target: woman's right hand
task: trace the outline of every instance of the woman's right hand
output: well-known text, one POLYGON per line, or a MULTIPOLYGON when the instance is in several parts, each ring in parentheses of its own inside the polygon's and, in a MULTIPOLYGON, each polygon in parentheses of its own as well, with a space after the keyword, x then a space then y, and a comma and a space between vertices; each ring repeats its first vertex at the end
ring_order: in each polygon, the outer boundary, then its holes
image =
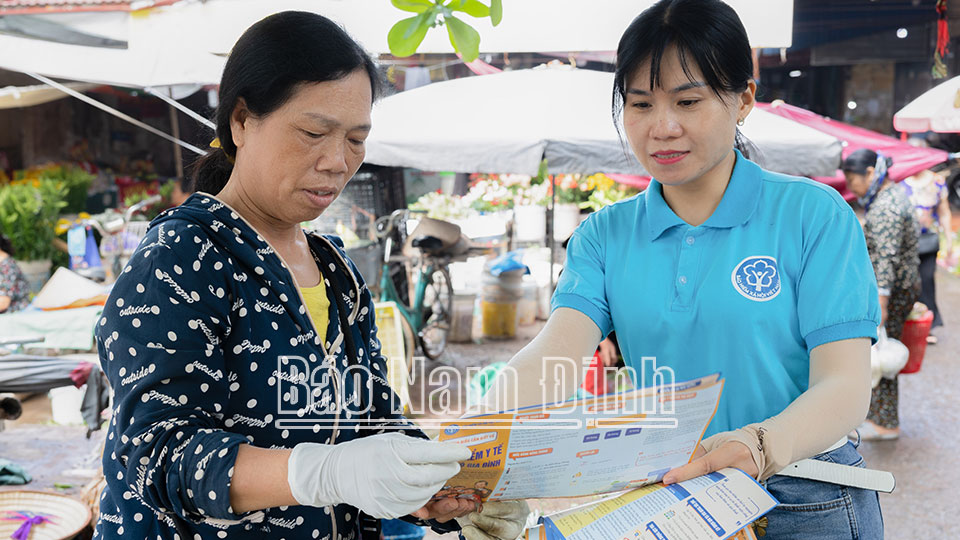
POLYGON ((287 479, 292 495, 300 504, 318 507, 344 503, 356 507, 375 518, 395 518, 407 515, 423 507, 444 484, 460 470, 459 462, 468 460, 472 452, 466 447, 452 443, 443 443, 414 438, 400 433, 390 433, 356 439, 338 444, 300 443, 293 448, 288 461, 287 479))

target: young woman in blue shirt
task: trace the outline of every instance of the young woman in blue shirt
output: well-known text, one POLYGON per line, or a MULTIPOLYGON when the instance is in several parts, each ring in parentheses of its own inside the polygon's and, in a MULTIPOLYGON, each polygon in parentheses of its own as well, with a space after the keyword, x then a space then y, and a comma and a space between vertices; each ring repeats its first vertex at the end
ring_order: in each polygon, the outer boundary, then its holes
MULTIPOLYGON (((589 358, 602 338, 615 329, 626 363, 643 375, 642 357, 656 357, 657 365, 672 368, 678 381, 720 372, 726 382, 720 405, 701 445, 688 464, 668 472, 662 481, 672 483, 728 467, 737 467, 761 480, 781 504, 767 515, 766 539, 838 539, 883 537, 877 492, 829 482, 776 474, 789 465, 806 458, 862 467, 862 458, 845 436, 864 419, 870 397, 870 345, 879 321, 876 283, 860 227, 851 209, 835 191, 818 183, 764 170, 741 154, 739 130, 754 105, 756 92, 750 43, 735 10, 718 0, 661 0, 638 16, 626 30, 619 44, 613 96, 614 119, 637 159, 654 178, 646 192, 598 211, 582 223, 569 242, 566 265, 553 299, 553 312, 542 332, 509 362, 518 376, 500 378, 489 396, 516 396, 508 406, 535 405, 542 396, 518 391, 534 381, 548 387, 562 358, 589 358)), ((565 396, 573 395, 576 379, 565 380, 565 396)))

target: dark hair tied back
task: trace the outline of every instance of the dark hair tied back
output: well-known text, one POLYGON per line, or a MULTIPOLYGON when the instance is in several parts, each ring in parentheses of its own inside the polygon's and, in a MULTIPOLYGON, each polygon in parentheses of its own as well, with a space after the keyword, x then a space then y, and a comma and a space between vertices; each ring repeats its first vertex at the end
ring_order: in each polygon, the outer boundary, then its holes
POLYGON ((216 132, 221 148, 213 149, 194 163, 192 173, 196 190, 215 194, 220 192, 227 183, 233 168, 232 160, 237 150, 231 134, 230 119, 239 99, 243 99, 249 112, 258 118, 269 115, 285 104, 293 95, 300 84, 321 82, 342 79, 357 70, 364 70, 370 79, 374 100, 379 96, 382 85, 375 63, 359 44, 355 41, 336 23, 318 14, 298 11, 285 11, 267 17, 248 28, 233 47, 225 66, 219 89, 219 102, 215 115, 216 132))
POLYGON ((15 256, 14 248, 10 239, 0 232, 0 251, 7 253, 11 257, 15 256))
MULTIPOLYGON (((844 159, 841 167, 844 172, 849 172, 857 174, 866 174, 868 168, 872 167, 876 167, 878 156, 877 152, 869 149, 859 149, 852 152, 844 159)), ((886 156, 884 161, 888 170, 893 164, 892 157, 886 156)))

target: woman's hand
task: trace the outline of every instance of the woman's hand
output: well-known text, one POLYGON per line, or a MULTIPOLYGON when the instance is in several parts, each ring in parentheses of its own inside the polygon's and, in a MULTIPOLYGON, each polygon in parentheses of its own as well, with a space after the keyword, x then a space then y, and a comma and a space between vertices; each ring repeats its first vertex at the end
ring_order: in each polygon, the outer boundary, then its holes
POLYGON ((464 516, 478 510, 478 503, 473 500, 458 498, 443 498, 445 499, 432 500, 418 510, 412 513, 412 516, 422 520, 433 519, 441 523, 460 517, 464 516))
POLYGON ((619 359, 616 346, 611 339, 608 337, 601 341, 598 347, 602 362, 605 367, 612 367, 616 366, 619 359))
POLYGON ((663 484, 673 484, 714 472, 727 467, 737 468, 754 478, 758 478, 759 470, 749 448, 742 442, 731 440, 720 445, 708 453, 700 444, 694 454, 691 462, 683 466, 673 469, 666 474, 663 479, 663 484))
POLYGON ((430 499, 448 480, 460 471, 459 462, 469 459, 471 452, 469 448, 452 443, 436 442, 414 438, 400 433, 391 433, 360 438, 334 445, 311 443, 301 443, 295 446, 288 460, 287 480, 293 496, 299 504, 319 507, 344 503, 354 506, 375 518, 395 518, 409 514, 429 505, 430 499))

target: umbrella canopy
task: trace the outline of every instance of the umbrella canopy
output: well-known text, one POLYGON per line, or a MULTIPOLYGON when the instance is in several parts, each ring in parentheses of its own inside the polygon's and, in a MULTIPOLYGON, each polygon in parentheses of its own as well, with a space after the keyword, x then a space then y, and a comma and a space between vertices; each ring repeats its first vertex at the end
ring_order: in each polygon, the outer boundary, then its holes
POLYGON ((854 151, 865 148, 881 153, 893 159, 894 164, 889 170, 889 175, 895 182, 950 159, 946 151, 938 149, 915 147, 896 138, 834 120, 780 101, 769 103, 758 103, 759 108, 837 137, 844 142, 843 157, 847 156, 854 151))
MULTIPOLYGON (((0 68, 16 71, 39 73, 53 78, 127 86, 147 87, 180 84, 214 84, 219 82, 226 55, 246 28, 271 14, 289 9, 316 12, 331 18, 374 54, 388 53, 387 36, 392 25, 416 14, 399 10, 384 0, 208 0, 201 2, 175 2, 163 0, 97 2, 92 0, 1 0, 0 8, 19 8, 4 14, 5 23, 21 29, 20 36, 0 35, 0 68), (92 3, 121 12, 63 15, 63 8, 75 8, 92 3), (28 21, 11 13, 33 12, 41 6, 51 15, 27 15, 28 21), (69 35, 74 37, 74 45, 63 43, 69 35), (111 47, 83 46, 97 43, 107 44, 111 47)), ((480 52, 611 51, 617 49, 618 39, 633 18, 655 1, 590 0, 588 10, 582 0, 526 0, 507 4, 501 24, 493 28, 489 18, 464 17, 481 35, 480 52)), ((729 0, 745 25, 752 47, 790 47, 792 40, 793 0, 729 0)), ((417 51, 421 53, 453 53, 447 30, 442 28, 429 32, 417 51)))
MULTIPOLYGON (((366 162, 379 165, 408 167, 437 171, 536 174, 542 158, 547 158, 550 173, 592 173, 597 172, 642 175, 647 173, 629 150, 613 125, 610 107, 614 74, 588 70, 543 67, 440 82, 387 97, 375 106, 373 113, 374 128, 367 143, 366 162)), ((754 110, 742 128, 743 133, 760 148, 764 167, 788 174, 810 176, 833 174, 840 163, 841 143, 834 137, 761 110, 754 110)))
POLYGON ((909 133, 924 132, 930 131, 943 133, 960 132, 960 75, 941 83, 913 100, 894 115, 893 123, 896 130, 909 133))

